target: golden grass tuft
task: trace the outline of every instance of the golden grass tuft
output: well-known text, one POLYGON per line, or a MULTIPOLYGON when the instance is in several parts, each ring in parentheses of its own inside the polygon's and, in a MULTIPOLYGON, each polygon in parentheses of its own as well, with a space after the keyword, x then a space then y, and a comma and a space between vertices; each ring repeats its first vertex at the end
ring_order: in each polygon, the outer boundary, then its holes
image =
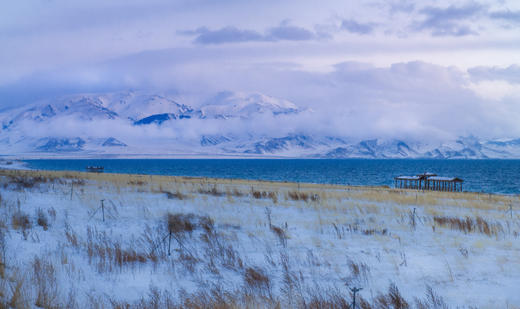
POLYGON ((503 231, 502 226, 498 223, 490 223, 481 217, 471 218, 469 217, 461 218, 442 216, 434 216, 434 223, 442 227, 447 227, 453 230, 457 230, 466 233, 480 233, 484 234, 488 236, 496 236, 503 231))
POLYGON ((278 197, 276 193, 274 192, 260 191, 252 190, 252 194, 253 198, 258 199, 271 199, 275 205, 278 201, 278 197))
POLYGON ((309 194, 305 192, 289 191, 288 194, 289 199, 293 200, 294 201, 302 201, 307 202, 309 199, 309 194))
POLYGON ((18 210, 12 215, 11 220, 11 224, 12 228, 16 230, 20 229, 24 231, 28 230, 32 228, 32 224, 28 214, 25 213, 20 210, 18 210))
POLYGON ((47 216, 45 212, 40 208, 38 208, 37 213, 37 224, 43 228, 45 232, 46 231, 47 231, 49 227, 49 221, 47 216))
POLYGON ((244 276, 244 280, 247 286, 252 289, 257 290, 268 290, 270 287, 270 281, 268 277, 265 273, 265 272, 258 268, 247 267, 245 271, 244 276))

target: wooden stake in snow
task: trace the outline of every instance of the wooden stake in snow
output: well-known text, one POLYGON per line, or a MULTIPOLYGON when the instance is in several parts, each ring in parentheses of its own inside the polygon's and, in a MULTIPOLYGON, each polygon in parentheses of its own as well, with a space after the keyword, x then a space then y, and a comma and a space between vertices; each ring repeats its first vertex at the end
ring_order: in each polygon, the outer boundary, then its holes
POLYGON ((414 206, 412 216, 412 224, 414 230, 416 228, 416 224, 415 217, 416 209, 414 206))
POLYGON ((363 289, 361 288, 353 287, 355 288, 350 288, 350 289, 353 294, 352 308, 355 309, 356 307, 356 293, 360 291, 361 290, 363 289))
POLYGON ((269 228, 272 228, 271 214, 271 210, 267 207, 266 208, 266 213, 269 225, 269 228))
POLYGON ((105 222, 104 207, 104 199, 102 199, 101 202, 102 214, 103 218, 103 222, 105 222))
POLYGON ((170 230, 169 234, 168 243, 168 256, 171 256, 171 249, 170 251, 171 245, 171 237, 172 233, 170 230))

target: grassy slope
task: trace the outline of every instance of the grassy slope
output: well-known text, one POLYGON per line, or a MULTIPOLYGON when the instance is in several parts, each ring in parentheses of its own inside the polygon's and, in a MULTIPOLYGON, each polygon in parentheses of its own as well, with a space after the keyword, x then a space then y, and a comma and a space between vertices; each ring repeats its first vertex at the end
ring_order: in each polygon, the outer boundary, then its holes
POLYGON ((65 306, 103 304, 108 307, 127 302, 135 305, 141 300, 145 308, 155 300, 185 306, 226 304, 241 307, 248 305, 301 307, 325 302, 340 307, 351 301, 348 287, 362 287, 360 294, 368 307, 402 306, 400 295, 412 306, 438 307, 442 302, 433 295, 440 294, 449 306, 509 307, 520 304, 520 297, 514 290, 520 271, 519 245, 520 217, 518 196, 484 195, 472 193, 421 192, 378 188, 179 177, 37 171, 0 170, 2 199, 0 210, 3 220, 0 224, 4 255, 0 269, 0 298, 5 302, 17 301, 31 305, 45 303, 65 306), (102 222, 101 199, 104 199, 105 222, 102 222), (171 230, 171 255, 167 254, 171 230))

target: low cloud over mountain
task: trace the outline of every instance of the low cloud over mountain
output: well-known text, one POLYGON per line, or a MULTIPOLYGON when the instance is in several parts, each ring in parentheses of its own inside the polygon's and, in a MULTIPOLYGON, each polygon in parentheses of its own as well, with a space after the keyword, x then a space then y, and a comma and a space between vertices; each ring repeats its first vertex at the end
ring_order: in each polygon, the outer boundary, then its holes
MULTIPOLYGON (((183 104, 174 96, 128 91, 114 93, 71 95, 6 111, 0 115, 1 124, 0 141, 6 154, 32 156, 99 156, 108 155, 131 156, 222 156, 245 157, 299 157, 322 158, 509 158, 520 157, 520 142, 516 139, 486 140, 472 137, 427 141, 412 137, 389 137, 364 139, 360 136, 346 134, 318 127, 324 121, 316 111, 299 107, 292 102, 258 93, 221 92, 194 106, 183 104)), ((338 121, 338 117, 330 115, 331 121, 338 121)))

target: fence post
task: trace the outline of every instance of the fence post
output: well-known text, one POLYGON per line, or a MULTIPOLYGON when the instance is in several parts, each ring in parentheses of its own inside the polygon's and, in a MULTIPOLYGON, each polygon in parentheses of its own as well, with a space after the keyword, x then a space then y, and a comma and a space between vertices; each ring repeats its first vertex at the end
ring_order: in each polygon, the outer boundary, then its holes
POLYGON ((102 214, 103 222, 105 222, 104 207, 104 199, 101 200, 102 214))
POLYGON ((416 209, 414 206, 412 216, 412 224, 414 229, 416 228, 416 224, 415 217, 416 209))
POLYGON ((171 234, 172 234, 170 230, 169 234, 168 238, 169 237, 168 241, 169 239, 168 246, 168 256, 172 255, 171 254, 170 247, 171 249, 171 234))
POLYGON ((356 307, 356 293, 360 291, 361 290, 363 289, 361 288, 353 287, 355 288, 350 288, 351 292, 353 293, 353 297, 352 308, 355 309, 356 307))

